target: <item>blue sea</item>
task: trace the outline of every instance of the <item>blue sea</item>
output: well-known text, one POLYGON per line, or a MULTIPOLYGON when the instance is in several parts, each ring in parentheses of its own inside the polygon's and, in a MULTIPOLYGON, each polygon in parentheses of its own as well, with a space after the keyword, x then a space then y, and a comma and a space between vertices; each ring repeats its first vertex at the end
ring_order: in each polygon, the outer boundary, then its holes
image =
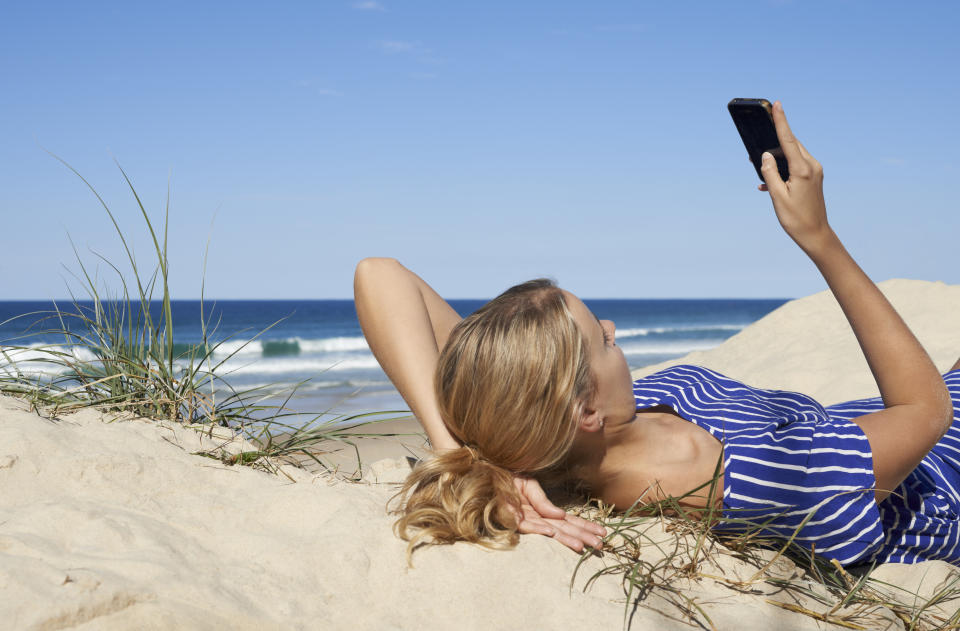
MULTIPOLYGON (((406 406, 376 362, 361 333, 351 300, 229 300, 204 303, 206 317, 215 328, 210 340, 219 343, 213 359, 225 360, 221 369, 227 382, 236 390, 262 386, 274 397, 284 397, 293 385, 300 384, 287 406, 306 415, 324 412, 341 415, 378 411, 405 410, 406 406)), ((678 357, 694 350, 704 350, 715 346, 786 302, 786 299, 588 299, 584 301, 599 318, 613 320, 617 326, 616 339, 632 369, 678 357)), ((22 314, 50 311, 52 302, 0 301, 0 347, 63 344, 63 337, 42 332, 51 322, 27 329, 38 317, 14 317, 22 314)), ((179 300, 172 303, 175 343, 180 350, 202 341, 200 301, 179 300)), ((482 306, 484 300, 451 300, 452 307, 463 316, 482 306)), ((89 351, 73 349, 74 354, 81 358, 89 351)), ((0 372, 6 362, 0 353, 0 372)), ((21 360, 34 352, 20 353, 21 360)))

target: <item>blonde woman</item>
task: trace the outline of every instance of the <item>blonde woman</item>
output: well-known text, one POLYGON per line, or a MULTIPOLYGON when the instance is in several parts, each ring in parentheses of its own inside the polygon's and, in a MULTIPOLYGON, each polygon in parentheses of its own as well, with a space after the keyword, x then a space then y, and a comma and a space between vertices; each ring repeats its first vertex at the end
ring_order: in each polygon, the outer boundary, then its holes
POLYGON ((696 365, 674 367, 633 383, 624 356, 614 342, 614 323, 597 320, 581 300, 543 280, 515 286, 464 320, 421 279, 391 259, 366 259, 358 265, 355 280, 356 312, 373 353, 425 429, 436 455, 417 466, 404 485, 398 531, 413 547, 420 541, 443 543, 464 540, 494 547, 514 546, 520 532, 552 536, 574 550, 601 546, 603 527, 563 512, 546 498, 539 481, 572 481, 619 508, 669 495, 680 496, 712 480, 719 464, 723 483, 684 498, 691 507, 717 506, 725 517, 734 512, 768 520, 768 529, 846 564, 873 561, 960 560, 960 360, 944 378, 884 296, 848 254, 826 219, 821 167, 792 135, 780 104, 774 104, 774 120, 791 176, 782 182, 773 159, 765 154, 762 169, 777 217, 786 232, 817 266, 847 317, 875 377, 882 397, 825 407, 803 394, 755 389, 696 365))

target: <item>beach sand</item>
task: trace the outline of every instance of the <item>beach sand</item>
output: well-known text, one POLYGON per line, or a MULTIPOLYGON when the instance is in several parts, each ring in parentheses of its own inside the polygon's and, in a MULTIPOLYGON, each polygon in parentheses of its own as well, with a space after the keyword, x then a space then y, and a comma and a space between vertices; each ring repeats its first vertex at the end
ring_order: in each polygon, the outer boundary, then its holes
MULTIPOLYGON (((430 547, 417 552, 412 570, 406 566, 405 543, 394 536, 385 505, 409 469, 407 458, 422 455, 423 438, 412 435, 403 446, 384 439, 363 439, 364 482, 354 483, 285 465, 281 476, 193 455, 224 442, 184 427, 87 411, 54 419, 30 411, 24 402, 0 396, 0 619, 6 629, 195 629, 619 629, 625 625, 624 591, 619 575, 602 576, 584 590, 587 579, 610 561, 605 557, 588 557, 570 584, 580 557, 543 536, 523 537, 516 550, 495 552, 465 544, 430 547)), ((679 361, 702 364, 759 386, 801 390, 829 403, 875 393, 870 373, 833 299, 824 292, 786 304, 715 349, 691 354, 679 361)), ((768 599, 823 611, 817 602, 758 583, 745 593, 710 578, 682 582, 684 595, 695 600, 718 629, 819 629, 833 626, 771 604, 768 599)), ((960 356, 960 286, 894 279, 881 285, 943 370, 960 356)), ((941 561, 911 565, 886 565, 877 571, 888 581, 930 594, 957 569, 941 561)), ((631 629, 689 629, 682 612, 654 592, 631 615, 631 629)), ((754 570, 718 548, 700 573, 749 579, 754 570)), ((904 628, 890 611, 877 610, 869 628, 904 628)), ((418 428, 408 419, 377 430, 404 432, 418 428)), ((798 573, 789 561, 779 560, 771 569, 789 576, 798 573)), ((342 473, 349 473, 352 452, 337 451, 342 473)), ((667 542, 678 536, 656 525, 649 534, 667 542)), ((653 544, 641 550, 642 558, 661 554, 653 544)), ((949 616, 960 602, 941 606, 949 616)))

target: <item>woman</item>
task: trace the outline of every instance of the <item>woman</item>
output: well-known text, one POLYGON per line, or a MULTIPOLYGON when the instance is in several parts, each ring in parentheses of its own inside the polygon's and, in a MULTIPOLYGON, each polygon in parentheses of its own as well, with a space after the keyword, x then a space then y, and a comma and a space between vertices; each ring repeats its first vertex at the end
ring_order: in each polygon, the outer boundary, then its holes
POLYGON ((779 102, 772 113, 791 176, 782 182, 773 158, 765 153, 762 170, 777 217, 785 231, 816 264, 842 308, 876 378, 882 398, 824 408, 805 395, 753 389, 705 369, 689 366, 674 367, 633 384, 621 350, 614 344, 614 323, 597 320, 580 299, 541 280, 514 287, 463 321, 425 282, 393 260, 367 259, 356 268, 355 289, 357 313, 371 349, 424 428, 437 454, 416 467, 403 489, 399 532, 411 542, 467 540, 498 548, 516 544, 518 532, 551 535, 575 550, 601 546, 603 527, 563 512, 547 500, 538 481, 572 480, 618 508, 701 489, 682 500, 693 507, 717 506, 728 520, 745 515, 768 523, 768 529, 848 564, 867 561, 960 560, 960 421, 953 418, 960 405, 960 371, 941 377, 929 357, 883 295, 855 263, 828 224, 822 192, 822 168, 793 136, 779 102), (723 484, 708 484, 720 470, 723 484))

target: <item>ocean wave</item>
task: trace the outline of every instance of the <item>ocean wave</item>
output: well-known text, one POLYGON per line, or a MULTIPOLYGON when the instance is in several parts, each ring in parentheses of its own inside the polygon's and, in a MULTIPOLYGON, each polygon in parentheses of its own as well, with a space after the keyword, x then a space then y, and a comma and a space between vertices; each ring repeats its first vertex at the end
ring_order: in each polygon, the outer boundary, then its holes
POLYGON ((42 376, 51 376, 63 374, 71 370, 63 364, 70 361, 91 362, 97 361, 97 356, 87 348, 82 346, 72 346, 38 343, 22 347, 6 347, 0 346, 0 376, 15 376, 18 372, 24 375, 33 377, 42 376))
POLYGON ((335 337, 312 340, 312 339, 303 340, 296 338, 300 344, 301 349, 306 352, 339 352, 368 350, 369 347, 364 336, 352 336, 350 337, 335 337))
POLYGON ((263 357, 296 356, 303 354, 332 353, 370 350, 363 336, 338 336, 329 338, 307 339, 296 337, 272 340, 230 340, 220 343, 214 350, 214 357, 234 356, 238 357, 259 356, 263 357))
MULTIPOLYGON (((306 340, 306 347, 319 351, 312 355, 300 355, 299 340, 232 341, 221 344, 214 350, 209 361, 203 363, 203 367, 208 368, 222 363, 217 372, 222 376, 259 374, 268 375, 298 374, 308 376, 331 372, 350 371, 365 372, 373 370, 379 372, 379 364, 370 352, 349 352, 359 347, 366 349, 364 338, 340 338, 306 340), (320 349, 341 349, 341 352, 319 352, 320 349)), ((0 375, 10 377, 20 374, 32 377, 61 375, 71 371, 65 362, 97 362, 97 356, 87 347, 38 343, 22 347, 0 346, 0 375)), ((174 347, 177 367, 186 368, 192 363, 196 369, 201 345, 178 343, 174 347)), ((339 379, 330 381, 329 387, 382 385, 383 381, 371 380, 363 382, 339 379)))
POLYGON ((230 356, 262 356, 263 352, 263 347, 260 340, 228 340, 216 344, 213 350, 213 357, 220 358, 230 356))
POLYGON ((661 334, 677 332, 689 332, 730 331, 740 331, 747 325, 727 324, 717 324, 713 325, 688 325, 657 327, 634 327, 615 330, 615 338, 619 339, 624 338, 646 336, 653 334, 661 334))
POLYGON ((648 344, 618 344, 626 356, 662 354, 685 354, 694 351, 698 351, 707 350, 715 347, 723 340, 705 340, 703 341, 683 341, 648 344))

